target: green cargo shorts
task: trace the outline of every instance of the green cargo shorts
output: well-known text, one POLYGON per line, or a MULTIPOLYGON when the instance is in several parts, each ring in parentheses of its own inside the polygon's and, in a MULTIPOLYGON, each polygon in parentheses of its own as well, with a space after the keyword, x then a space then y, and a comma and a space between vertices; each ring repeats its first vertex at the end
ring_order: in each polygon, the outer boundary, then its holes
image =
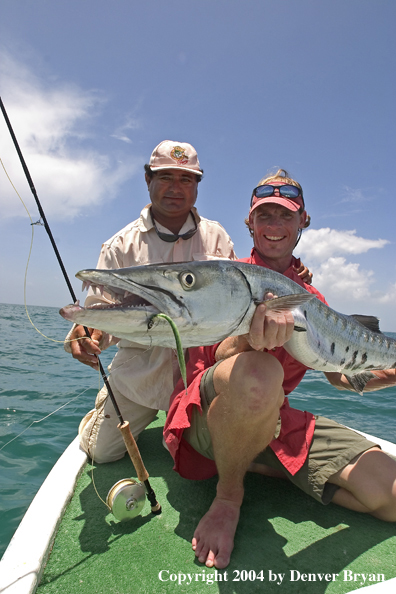
MULTIPOLYGON (((380 447, 376 443, 368 440, 363 436, 325 417, 315 415, 315 430, 307 459, 301 469, 293 477, 278 459, 272 449, 268 447, 258 455, 254 461, 282 471, 291 482, 310 496, 324 504, 330 503, 338 486, 327 482, 330 477, 344 467, 353 459, 373 447, 380 447)), ((190 427, 184 431, 183 436, 197 452, 210 459, 215 459, 210 435, 207 424, 207 414, 210 404, 216 396, 213 383, 213 376, 214 370, 221 361, 219 361, 203 374, 200 385, 202 415, 196 406, 193 407, 190 427)), ((275 436, 279 435, 281 422, 279 418, 275 436)))

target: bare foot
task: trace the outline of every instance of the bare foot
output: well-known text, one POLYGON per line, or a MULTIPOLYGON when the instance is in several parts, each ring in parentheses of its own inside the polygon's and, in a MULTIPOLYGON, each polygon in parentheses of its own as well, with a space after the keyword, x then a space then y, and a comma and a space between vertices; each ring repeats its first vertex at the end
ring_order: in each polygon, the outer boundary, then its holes
POLYGON ((216 497, 207 513, 203 517, 196 528, 192 542, 192 547, 198 560, 203 563, 208 567, 224 568, 229 564, 230 556, 234 546, 234 536, 239 519, 240 509, 240 505, 231 501, 216 497))

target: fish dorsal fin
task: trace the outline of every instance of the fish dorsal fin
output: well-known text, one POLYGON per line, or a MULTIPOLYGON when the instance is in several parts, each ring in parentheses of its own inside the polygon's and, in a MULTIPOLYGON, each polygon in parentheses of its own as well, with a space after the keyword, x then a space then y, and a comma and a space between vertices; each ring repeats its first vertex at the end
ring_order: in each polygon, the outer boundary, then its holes
POLYGON ((373 332, 380 333, 381 333, 381 331, 379 327, 379 320, 377 317, 358 314, 352 314, 350 317, 354 318, 355 320, 365 327, 373 332))
POLYGON ((314 294, 306 293, 292 294, 271 299, 265 300, 264 302, 268 310, 279 312, 288 311, 292 310, 301 305, 302 305, 316 297, 314 294))

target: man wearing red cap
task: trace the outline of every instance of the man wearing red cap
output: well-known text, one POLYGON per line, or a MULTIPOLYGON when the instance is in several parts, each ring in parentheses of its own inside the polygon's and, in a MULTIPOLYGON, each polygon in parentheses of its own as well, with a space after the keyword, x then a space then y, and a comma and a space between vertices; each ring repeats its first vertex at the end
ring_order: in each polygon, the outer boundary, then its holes
MULTIPOLYGON (((294 322, 291 312, 268 312, 262 302, 257 308, 248 335, 229 337, 216 346, 189 349, 188 376, 188 391, 183 390, 181 381, 173 393, 164 431, 165 440, 175 461, 175 468, 184 478, 203 479, 218 474, 216 496, 209 510, 200 521, 193 537, 192 545, 198 560, 210 567, 225 568, 229 562, 244 493, 243 480, 247 470, 287 479, 323 504, 333 502, 353 510, 371 514, 386 521, 396 521, 396 462, 380 450, 375 443, 329 419, 291 408, 286 397, 301 381, 307 369, 284 350, 283 345, 293 334, 294 322)), ((296 273, 293 251, 303 229, 309 224, 301 186, 282 169, 274 175, 263 179, 252 193, 248 225, 254 240, 254 247, 249 258, 242 261, 269 268, 287 276, 324 301, 323 295, 303 282, 296 273)), ((396 384, 395 370, 376 371, 364 390, 375 390, 396 384)), ((345 377, 337 373, 328 373, 326 378, 339 389, 351 389, 345 377)))
MULTIPOLYGON (((197 198, 198 186, 203 174, 196 151, 190 144, 165 140, 153 150, 149 164, 145 166, 145 177, 151 202, 142 210, 140 217, 103 244, 97 267, 101 269, 112 269, 147 264, 224 258, 236 259, 231 239, 219 223, 200 217, 194 205, 197 198)), ((130 422, 131 430, 135 438, 155 417, 158 410, 168 410, 169 398, 180 375, 177 360, 172 349, 156 347, 150 348, 113 337, 92 328, 92 338, 65 343, 65 348, 78 360, 97 369, 97 357, 103 349, 118 342, 118 351, 111 365, 110 384, 124 418, 130 422)), ((125 452, 125 446, 121 434, 117 428, 118 420, 105 387, 98 394, 94 409, 85 416, 80 425, 79 431, 81 446, 97 462, 108 462, 121 458, 125 452)), ((112 296, 90 289, 84 305, 112 303, 112 296)), ((75 326, 66 339, 74 339, 86 336, 82 326, 75 326)))

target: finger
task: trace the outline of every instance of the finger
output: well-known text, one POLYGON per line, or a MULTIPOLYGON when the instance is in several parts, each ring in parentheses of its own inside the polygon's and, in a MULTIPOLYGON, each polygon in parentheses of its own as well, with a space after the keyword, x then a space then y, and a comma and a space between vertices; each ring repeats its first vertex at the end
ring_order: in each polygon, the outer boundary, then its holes
POLYGON ((78 340, 74 340, 71 344, 71 348, 72 354, 77 356, 85 354, 92 355, 98 355, 102 352, 96 341, 95 341, 90 338, 85 337, 78 340))
POLYGON ((264 348, 263 337, 263 332, 266 314, 267 309, 264 303, 260 303, 257 307, 252 319, 250 329, 248 334, 247 339, 251 347, 256 350, 260 350, 264 348))
POLYGON ((266 316, 264 328, 264 345, 268 350, 283 346, 292 336, 294 328, 294 321, 292 313, 289 311, 284 312, 271 312, 266 316))
POLYGON ((77 359, 80 362, 91 367, 96 370, 99 369, 99 364, 98 359, 96 355, 90 355, 87 353, 83 352, 75 354, 72 353, 73 358, 77 359))

